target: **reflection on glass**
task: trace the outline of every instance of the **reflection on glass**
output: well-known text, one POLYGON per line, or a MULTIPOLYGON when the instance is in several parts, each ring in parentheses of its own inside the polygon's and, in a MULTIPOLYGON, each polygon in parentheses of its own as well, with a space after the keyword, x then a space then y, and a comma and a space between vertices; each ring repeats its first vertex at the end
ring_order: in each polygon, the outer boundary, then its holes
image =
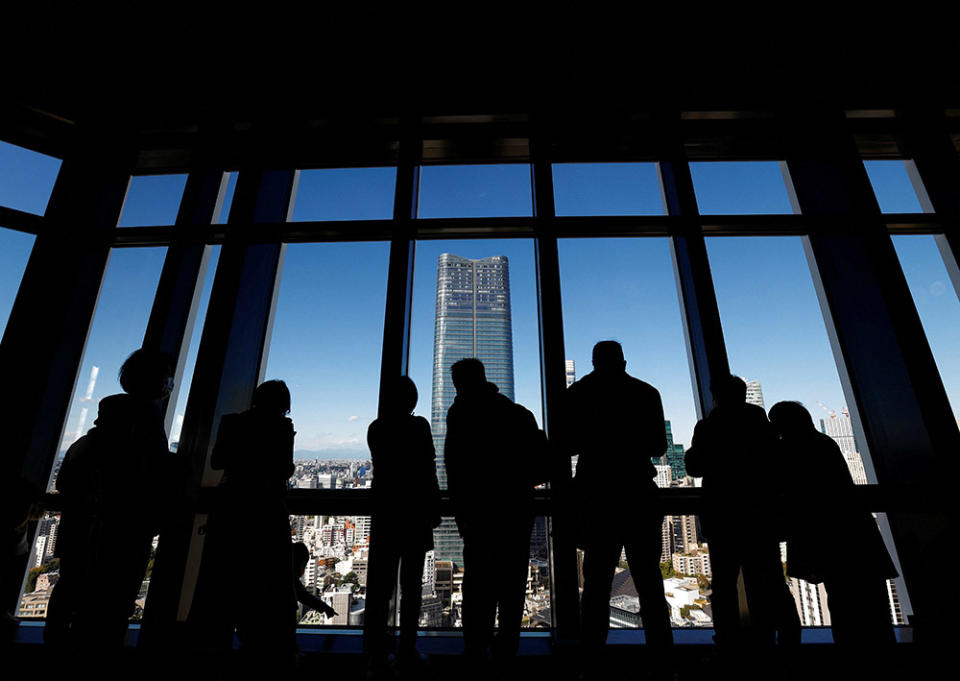
POLYGON ((185 412, 198 352, 200 339, 211 294, 213 281, 219 259, 220 245, 214 245, 211 249, 207 267, 201 286, 201 292, 190 338, 188 339, 187 354, 182 377, 179 385, 175 386, 176 396, 176 401, 173 408, 173 419, 169 434, 169 445, 171 451, 177 451, 181 435, 185 412))
POLYGON ((526 164, 493 164, 489 165, 424 166, 421 170, 418 218, 462 217, 500 217, 529 216, 533 215, 530 166, 526 164))
POLYGON ((265 378, 285 380, 291 392, 291 415, 296 429, 295 458, 320 461, 337 488, 368 487, 372 479, 366 437, 367 428, 377 414, 389 244, 375 243, 300 244, 287 246, 277 301, 265 378))
POLYGON ((554 183, 555 211, 557 216, 618 215, 663 215, 665 211, 658 180, 656 163, 563 163, 552 165, 554 183))
POLYGON ((773 161, 758 162, 691 162, 690 168, 700 214, 708 215, 787 214, 793 213, 784 177, 779 162, 773 161))
POLYGON ((898 160, 875 160, 863 162, 882 213, 917 213, 924 212, 908 171, 908 164, 912 165, 912 161, 898 160))
POLYGON ((141 347, 167 248, 117 248, 112 250, 80 368, 75 391, 63 432, 60 450, 49 486, 50 490, 54 489, 56 474, 66 449, 92 426, 97 416, 97 405, 102 397, 123 392, 117 378, 122 363, 135 350, 141 347))
POLYGON ((11 311, 36 237, 32 235, 0 227, 0 338, 2 336, 11 311))
POLYGON ((392 219, 396 174, 396 167, 374 167, 370 168, 349 168, 302 170, 300 173, 292 221, 392 219))
POLYGON ((175 223, 187 179, 187 174, 178 174, 174 175, 133 176, 131 180, 118 226, 125 227, 171 225, 175 223))
POLYGON ((951 281, 934 236, 930 235, 893 235, 892 239, 915 304, 940 373, 946 391, 954 410, 954 415, 960 427, 960 412, 957 407, 960 403, 960 359, 956 350, 960 345, 960 301, 951 281))
POLYGON ((62 162, 58 159, 5 142, 0 142, 0 205, 35 214, 44 214, 62 162))

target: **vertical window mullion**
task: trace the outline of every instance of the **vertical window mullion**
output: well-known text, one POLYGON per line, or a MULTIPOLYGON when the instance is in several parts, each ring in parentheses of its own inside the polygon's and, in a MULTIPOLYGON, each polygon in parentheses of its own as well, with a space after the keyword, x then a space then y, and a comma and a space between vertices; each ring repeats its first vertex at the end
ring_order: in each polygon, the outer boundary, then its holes
MULTIPOLYGON (((816 230, 805 237, 808 258, 841 376, 852 414, 860 423, 879 485, 924 489, 932 475, 951 480, 960 439, 938 371, 857 148, 840 112, 818 120, 784 121, 792 146, 786 162, 797 206, 804 215, 835 221, 844 229, 816 230)), ((940 536, 951 529, 947 514, 936 511, 946 495, 921 491, 933 504, 932 512, 893 510, 888 513, 890 529, 898 547, 901 568, 917 618, 913 624, 924 629, 923 635, 937 641, 948 625, 942 618, 949 606, 929 579, 940 536)))
POLYGON ((682 218, 679 229, 671 236, 671 249, 686 340, 698 418, 706 417, 714 403, 710 385, 715 378, 729 373, 729 366, 717 302, 689 166, 680 143, 676 141, 675 148, 667 150, 665 158, 658 164, 661 186, 668 215, 682 218))
MULTIPOLYGON (((561 289, 557 240, 554 230, 555 207, 552 170, 546 151, 546 140, 538 139, 531 145, 532 157, 533 212, 536 219, 535 257, 536 265, 544 430, 555 439, 560 436, 561 406, 566 385, 561 289)), ((562 462, 551 471, 551 496, 553 503, 549 533, 550 562, 553 573, 551 599, 555 639, 562 644, 576 639, 579 631, 579 611, 575 532, 575 519, 568 504, 557 502, 572 494, 570 464, 562 462)))

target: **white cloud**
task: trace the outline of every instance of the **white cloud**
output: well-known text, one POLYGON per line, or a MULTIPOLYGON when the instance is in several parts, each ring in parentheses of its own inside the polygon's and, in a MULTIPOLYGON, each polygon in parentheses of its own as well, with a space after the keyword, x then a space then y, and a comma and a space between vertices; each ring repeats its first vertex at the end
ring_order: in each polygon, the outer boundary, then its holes
POLYGON ((361 418, 357 415, 352 415, 348 417, 347 421, 350 422, 358 421, 361 418))

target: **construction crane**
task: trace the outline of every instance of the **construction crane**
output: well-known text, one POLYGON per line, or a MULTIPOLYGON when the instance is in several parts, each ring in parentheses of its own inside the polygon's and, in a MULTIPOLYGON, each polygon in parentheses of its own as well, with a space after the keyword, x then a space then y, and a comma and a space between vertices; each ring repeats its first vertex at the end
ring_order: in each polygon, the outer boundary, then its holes
POLYGON ((828 408, 826 405, 819 401, 816 403, 825 411, 829 414, 831 419, 836 418, 836 414, 835 410, 828 408))

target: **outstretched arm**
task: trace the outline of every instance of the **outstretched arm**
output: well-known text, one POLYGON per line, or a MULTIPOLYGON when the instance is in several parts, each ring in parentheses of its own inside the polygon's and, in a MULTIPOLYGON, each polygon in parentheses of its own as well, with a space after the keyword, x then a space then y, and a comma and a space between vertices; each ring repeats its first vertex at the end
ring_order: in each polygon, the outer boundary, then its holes
POLYGON ((298 601, 307 607, 315 610, 329 617, 333 617, 338 614, 333 608, 321 599, 308 592, 298 578, 295 582, 296 597, 298 601))

